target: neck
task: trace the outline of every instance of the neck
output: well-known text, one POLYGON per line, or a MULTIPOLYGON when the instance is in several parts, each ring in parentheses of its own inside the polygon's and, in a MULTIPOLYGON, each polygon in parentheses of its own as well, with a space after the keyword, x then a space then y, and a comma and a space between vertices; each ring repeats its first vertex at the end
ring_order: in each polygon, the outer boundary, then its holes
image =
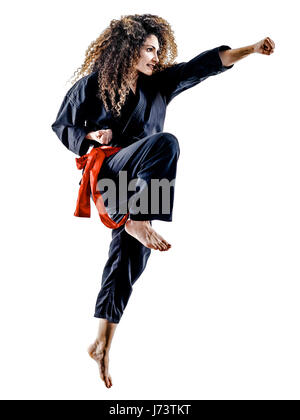
POLYGON ((132 79, 129 85, 131 89, 134 93, 136 92, 137 82, 137 77, 136 79, 132 79))

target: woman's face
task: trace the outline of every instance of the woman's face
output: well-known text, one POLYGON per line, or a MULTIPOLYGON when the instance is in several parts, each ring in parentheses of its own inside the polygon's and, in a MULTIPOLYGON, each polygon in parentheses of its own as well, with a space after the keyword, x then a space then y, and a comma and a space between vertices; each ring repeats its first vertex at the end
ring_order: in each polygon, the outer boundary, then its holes
POLYGON ((137 71, 143 73, 147 75, 152 75, 154 66, 159 62, 158 56, 159 48, 159 43, 157 37, 154 35, 149 35, 146 39, 143 45, 140 50, 140 57, 139 61, 135 67, 137 71))

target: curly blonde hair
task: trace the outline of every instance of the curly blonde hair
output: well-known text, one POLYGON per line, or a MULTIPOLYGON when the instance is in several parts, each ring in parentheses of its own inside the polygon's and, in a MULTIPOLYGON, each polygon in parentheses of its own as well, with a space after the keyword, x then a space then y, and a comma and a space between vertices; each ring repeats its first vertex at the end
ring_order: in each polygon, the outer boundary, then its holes
POLYGON ((98 84, 99 90, 97 94, 104 104, 106 111, 111 111, 114 116, 120 116, 121 109, 124 104, 130 89, 130 83, 133 77, 135 70, 135 66, 140 58, 140 49, 149 35, 153 35, 157 36, 160 46, 159 59, 154 72, 158 72, 175 64, 174 61, 177 55, 177 47, 173 31, 169 23, 159 16, 148 14, 138 15, 130 15, 122 16, 120 20, 112 20, 109 25, 100 35, 97 39, 90 44, 85 54, 85 60, 81 67, 76 70, 71 81, 74 83, 81 77, 85 76, 95 71, 98 71, 98 84))

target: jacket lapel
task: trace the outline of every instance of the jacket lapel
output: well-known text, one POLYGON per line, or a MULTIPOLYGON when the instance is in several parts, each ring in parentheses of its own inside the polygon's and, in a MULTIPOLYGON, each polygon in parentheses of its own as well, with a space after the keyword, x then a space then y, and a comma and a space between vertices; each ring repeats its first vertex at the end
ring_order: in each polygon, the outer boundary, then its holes
POLYGON ((140 76, 137 83, 136 93, 138 96, 138 100, 137 104, 135 108, 129 117, 127 122, 122 132, 123 135, 129 128, 133 124, 140 122, 143 118, 146 108, 147 102, 145 93, 141 85, 140 80, 141 76, 140 76))

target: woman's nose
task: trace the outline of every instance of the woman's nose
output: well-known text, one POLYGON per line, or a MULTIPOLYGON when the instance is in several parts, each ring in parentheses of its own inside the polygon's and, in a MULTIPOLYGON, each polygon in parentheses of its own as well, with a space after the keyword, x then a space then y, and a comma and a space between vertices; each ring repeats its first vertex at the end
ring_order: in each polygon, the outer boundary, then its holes
POLYGON ((159 62, 158 56, 156 52, 155 51, 154 56, 153 58, 156 63, 159 62))

